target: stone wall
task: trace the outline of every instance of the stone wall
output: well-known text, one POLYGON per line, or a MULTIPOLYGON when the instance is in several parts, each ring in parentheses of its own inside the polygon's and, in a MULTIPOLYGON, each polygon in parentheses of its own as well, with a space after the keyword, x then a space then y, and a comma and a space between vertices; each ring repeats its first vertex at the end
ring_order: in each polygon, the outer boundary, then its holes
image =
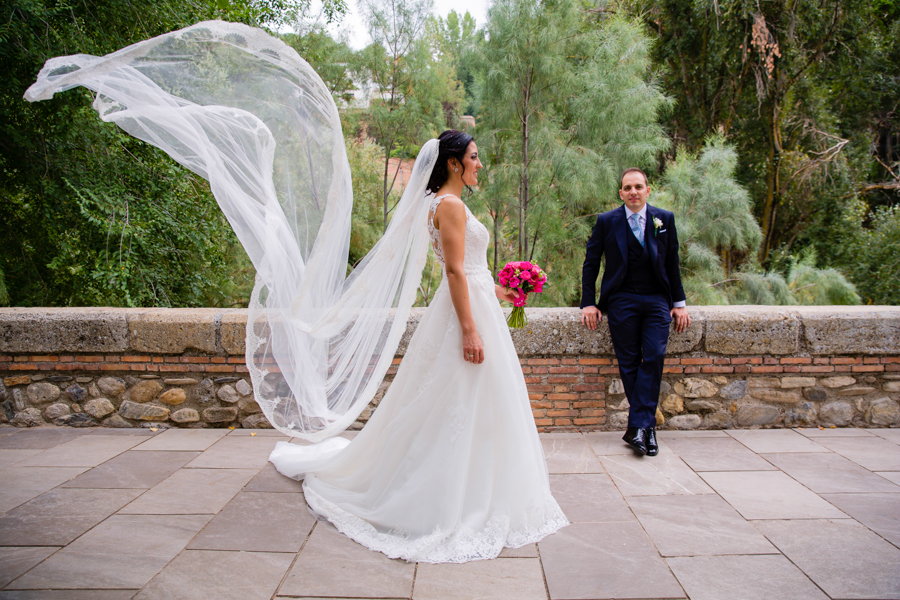
MULTIPOLYGON (((269 427, 254 399, 243 355, 247 311, 210 309, 10 309, 0 310, 0 423, 22 426, 269 427)), ((897 426, 900 418, 900 307, 744 307, 690 307, 694 322, 688 332, 671 334, 657 421, 661 428, 897 426)), ((583 328, 577 308, 528 309, 529 327, 512 332, 528 387, 536 424, 542 430, 625 428, 628 408, 605 323, 594 333, 583 328)), ((391 382, 423 310, 415 309, 396 357, 375 400, 355 426, 361 427, 391 382)))

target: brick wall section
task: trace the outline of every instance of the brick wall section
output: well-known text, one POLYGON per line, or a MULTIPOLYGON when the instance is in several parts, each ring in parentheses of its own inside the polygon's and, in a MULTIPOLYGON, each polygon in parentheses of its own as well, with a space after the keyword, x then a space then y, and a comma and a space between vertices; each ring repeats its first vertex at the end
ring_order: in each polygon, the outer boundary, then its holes
POLYGON ((116 372, 169 374, 174 373, 190 374, 195 373, 232 373, 245 374, 249 372, 246 366, 244 357, 202 356, 158 356, 136 355, 28 355, 4 356, 0 355, 0 372, 30 371, 45 372, 49 371, 66 372, 116 372))
MULTIPOLYGON (((848 425, 897 426, 900 419, 900 307, 825 307, 803 308, 753 307, 694 307, 694 324, 685 334, 670 334, 658 424, 681 429, 744 426, 848 425)), ((16 409, 4 407, 7 422, 31 395, 26 388, 42 380, 63 389, 77 378, 88 389, 102 377, 117 377, 127 389, 145 380, 159 380, 160 397, 174 385, 186 389, 186 403, 170 410, 191 407, 203 417, 177 426, 240 426, 253 412, 252 392, 247 392, 248 371, 243 358, 246 311, 127 309, 0 309, 0 405, 16 399, 16 409), (246 394, 219 393, 221 387, 241 381, 246 394), (235 416, 232 421, 222 421, 224 411, 235 416), (175 383, 178 377, 193 379, 188 383, 175 383), (203 414, 211 409, 209 423, 203 414)), ((628 409, 607 329, 589 332, 578 323, 578 309, 529 309, 530 326, 513 332, 536 424, 541 430, 620 429, 628 409)), ((357 427, 366 421, 395 374, 422 311, 415 309, 398 352, 371 407, 363 413, 357 427)), ((36 405, 30 422, 47 425, 58 422, 47 415, 47 405, 36 405)), ((65 389, 54 406, 65 403, 73 410, 82 410, 81 402, 67 398, 65 389)), ((110 398, 117 411, 130 394, 124 391, 120 398, 110 398)), ((252 426, 264 426, 257 417, 252 426)))

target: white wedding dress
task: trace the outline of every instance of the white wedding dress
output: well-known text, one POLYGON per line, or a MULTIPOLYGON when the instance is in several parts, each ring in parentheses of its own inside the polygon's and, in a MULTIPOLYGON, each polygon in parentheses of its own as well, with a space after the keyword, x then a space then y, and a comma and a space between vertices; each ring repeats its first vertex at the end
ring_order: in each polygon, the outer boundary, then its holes
POLYGON ((375 394, 403 334, 425 262, 429 237, 440 261, 442 247, 429 219, 440 198, 429 207, 425 189, 438 155, 438 139, 424 143, 384 236, 347 276, 353 194, 340 117, 329 88, 296 51, 266 32, 239 24, 211 20, 143 41, 105 56, 76 55, 49 59, 25 97, 35 102, 80 85, 95 91, 94 106, 101 118, 159 149, 204 178, 258 271, 248 313, 246 357, 256 399, 269 422, 282 433, 319 443, 307 447, 280 441, 270 459, 287 476, 302 479, 309 506, 359 543, 393 557, 426 562, 458 562, 496 557, 504 546, 515 547, 537 541, 568 523, 549 491, 548 475, 517 356, 485 262, 489 233, 467 212, 465 263, 472 312, 485 349, 485 362, 477 366, 463 361, 460 326, 444 279, 413 337, 399 371, 372 418, 352 443, 336 436, 353 423, 375 394))
MULTIPOLYGON (((484 346, 485 360, 480 366, 463 360, 462 335, 445 274, 411 341, 393 382, 367 424, 352 442, 332 440, 308 448, 280 441, 270 459, 281 473, 298 479, 305 474, 303 489, 309 506, 356 542, 394 558, 418 562, 460 562, 497 557, 504 547, 517 547, 536 542, 569 523, 550 492, 548 472, 531 410, 525 382, 486 260, 489 232, 467 209, 464 264, 472 312, 484 346), (330 456, 320 454, 332 445, 330 456)), ((442 198, 433 198, 428 223, 433 249, 443 268, 440 238, 432 223, 433 213, 442 198)))

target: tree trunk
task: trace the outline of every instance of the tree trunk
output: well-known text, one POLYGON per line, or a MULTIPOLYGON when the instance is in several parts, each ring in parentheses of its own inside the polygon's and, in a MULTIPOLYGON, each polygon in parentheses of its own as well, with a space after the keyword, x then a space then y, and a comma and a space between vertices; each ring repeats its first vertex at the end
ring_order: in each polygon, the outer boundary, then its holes
POLYGON ((529 133, 529 122, 527 109, 528 103, 528 95, 526 91, 522 122, 522 169, 520 179, 519 220, 519 259, 522 260, 528 255, 528 243, 526 222, 529 197, 529 184, 528 155, 529 133))
POLYGON ((779 168, 782 149, 780 122, 780 108, 777 93, 773 92, 767 108, 769 150, 767 160, 766 187, 766 197, 764 206, 762 223, 765 236, 760 258, 762 263, 768 259, 773 243, 775 235, 775 219, 776 211, 780 198, 780 183, 779 168))
POLYGON ((383 231, 386 231, 388 224, 388 214, 389 210, 388 201, 388 178, 390 154, 390 143, 386 149, 383 179, 383 231))
POLYGON ((499 241, 499 228, 500 212, 495 210, 493 217, 493 256, 492 273, 498 273, 499 247, 498 243, 499 241))

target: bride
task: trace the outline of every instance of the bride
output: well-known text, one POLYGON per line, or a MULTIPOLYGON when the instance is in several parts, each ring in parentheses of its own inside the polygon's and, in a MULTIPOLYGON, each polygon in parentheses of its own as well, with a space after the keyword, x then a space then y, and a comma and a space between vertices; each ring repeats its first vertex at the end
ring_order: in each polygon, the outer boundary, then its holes
POLYGON ((284 475, 304 480, 304 494, 310 508, 357 542, 394 558, 435 563, 495 558, 503 548, 534 543, 569 523, 549 491, 549 479, 519 362, 498 299, 512 299, 494 282, 486 261, 489 233, 461 201, 463 186, 476 184, 480 164, 475 143, 468 134, 449 131, 423 145, 386 232, 361 263, 346 277, 353 192, 339 118, 331 93, 305 61, 279 40, 245 25, 211 21, 141 42, 103 57, 80 55, 50 59, 25 97, 33 102, 79 85, 96 91, 95 106, 102 119, 157 147, 208 180, 217 201, 258 271, 248 313, 246 356, 256 398, 271 425, 285 433, 317 443, 305 446, 280 441, 269 458, 284 475), (336 436, 347 428, 374 397, 405 330, 430 243, 443 269, 442 281, 411 340, 396 376, 372 417, 352 442, 336 436))
POLYGON ((504 546, 516 547, 535 542, 569 523, 549 492, 549 479, 519 361, 497 298, 511 301, 513 296, 494 283, 486 261, 489 233, 461 200, 463 185, 476 185, 480 164, 475 143, 468 134, 448 130, 440 136, 437 160, 427 186, 429 207, 427 224, 432 246, 443 271, 442 281, 414 334, 396 376, 373 416, 354 440, 330 458, 308 461, 304 447, 280 441, 270 458, 278 470, 291 478, 306 475, 303 488, 310 507, 355 541, 395 558, 419 562, 459 562, 497 557, 504 546))

